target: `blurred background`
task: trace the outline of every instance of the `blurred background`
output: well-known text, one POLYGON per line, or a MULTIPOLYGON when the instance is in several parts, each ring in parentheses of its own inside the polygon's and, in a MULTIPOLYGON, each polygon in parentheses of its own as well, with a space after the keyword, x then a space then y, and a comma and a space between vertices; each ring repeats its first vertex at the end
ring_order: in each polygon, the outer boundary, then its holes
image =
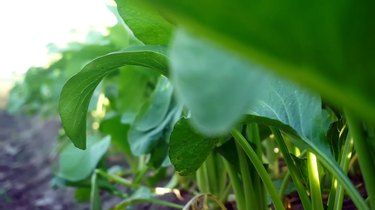
MULTIPOLYGON (((53 179, 57 169, 57 155, 64 141, 60 139, 63 135, 57 113, 57 106, 59 94, 63 85, 69 77, 78 72, 84 64, 96 57, 122 48, 123 43, 128 39, 124 27, 119 27, 116 15, 114 2, 106 0, 82 0, 78 1, 70 0, 38 0, 30 1, 22 0, 20 1, 2 1, 0 8, 0 124, 0 209, 28 210, 37 209, 90 209, 87 203, 78 204, 79 195, 87 195, 87 193, 74 193, 73 189, 59 187, 59 182, 53 179)), ((81 198, 82 202, 88 199, 81 198)))

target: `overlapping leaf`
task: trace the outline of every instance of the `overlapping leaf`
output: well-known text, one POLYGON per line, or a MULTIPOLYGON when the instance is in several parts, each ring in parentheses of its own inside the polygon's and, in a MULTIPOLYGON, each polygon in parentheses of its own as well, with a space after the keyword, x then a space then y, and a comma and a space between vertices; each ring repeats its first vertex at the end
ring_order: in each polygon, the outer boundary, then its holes
POLYGON ((87 109, 92 95, 96 87, 103 78, 120 67, 127 65, 137 65, 156 70, 163 74, 167 74, 167 59, 164 53, 164 48, 156 46, 137 46, 139 47, 130 48, 124 51, 109 54, 96 59, 87 65, 77 74, 68 81, 63 88, 60 98, 59 107, 59 111, 62 122, 67 135, 73 142, 75 146, 81 149, 86 149, 86 119, 87 109))
POLYGON ((146 7, 137 0, 116 0, 118 10, 125 23, 127 24, 137 38, 145 44, 158 45, 164 44, 164 45, 168 44, 171 36, 172 30, 172 25, 168 22, 162 17, 156 11, 151 8, 146 7))
POLYGON ((239 119, 258 96, 262 94, 262 78, 264 73, 259 66, 254 65, 234 54, 226 51, 222 48, 216 46, 205 40, 199 39, 183 30, 178 30, 175 35, 175 38, 170 51, 170 61, 172 82, 176 90, 177 98, 188 108, 191 113, 191 121, 195 128, 207 135, 221 135, 228 131, 239 119))
POLYGON ((171 161, 175 168, 181 175, 188 175, 194 173, 202 164, 206 159, 213 149, 218 141, 218 139, 214 138, 208 138, 201 135, 197 133, 193 130, 189 124, 187 119, 181 118, 176 124, 171 135, 170 142, 170 147, 169 156, 171 161))
POLYGON ((152 96, 150 98, 149 102, 145 104, 138 114, 135 120, 131 126, 128 135, 129 144, 133 154, 139 156, 151 152, 160 141, 166 141, 165 139, 170 136, 165 134, 171 129, 168 129, 171 125, 177 115, 179 115, 179 109, 172 102, 172 93, 173 89, 166 77, 160 77, 159 81, 152 96))
POLYGON ((144 0, 157 8, 161 8, 178 22, 182 23, 190 29, 238 52, 276 72, 280 73, 296 82, 319 92, 334 103, 345 106, 366 119, 375 123, 375 39, 375 25, 374 1, 368 0, 346 1, 279 1, 275 0, 267 1, 246 1, 236 0, 232 1, 220 0, 214 2, 206 0, 144 0))
POLYGON ((107 137, 97 142, 93 142, 89 146, 87 150, 83 151, 77 148, 72 144, 69 144, 61 153, 59 159, 59 168, 58 175, 67 180, 72 181, 78 181, 83 179, 89 176, 95 168, 102 157, 110 146, 111 140, 109 137, 107 137))

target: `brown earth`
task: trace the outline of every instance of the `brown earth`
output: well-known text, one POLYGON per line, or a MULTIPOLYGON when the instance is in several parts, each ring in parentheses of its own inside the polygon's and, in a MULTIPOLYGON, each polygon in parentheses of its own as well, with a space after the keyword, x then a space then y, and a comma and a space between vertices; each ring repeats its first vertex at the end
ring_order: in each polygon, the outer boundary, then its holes
POLYGON ((58 120, 52 120, 44 121, 37 118, 16 117, 11 116, 0 110, 0 210, 59 210, 68 209, 79 210, 88 209, 88 204, 76 204, 74 197, 74 190, 69 188, 59 189, 53 189, 50 182, 53 176, 52 171, 52 166, 55 162, 56 156, 55 148, 56 138, 60 126, 58 120))

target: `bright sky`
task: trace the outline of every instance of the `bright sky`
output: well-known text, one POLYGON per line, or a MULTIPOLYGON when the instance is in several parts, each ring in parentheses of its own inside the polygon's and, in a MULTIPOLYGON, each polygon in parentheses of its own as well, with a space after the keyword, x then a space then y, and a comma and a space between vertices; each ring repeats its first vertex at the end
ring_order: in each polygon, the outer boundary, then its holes
POLYGON ((79 38, 79 34, 84 34, 90 29, 94 28, 98 30, 102 30, 107 26, 115 24, 116 20, 115 16, 107 9, 107 4, 115 4, 109 0, 20 0, 16 1, 10 0, 3 0, 0 4, 0 80, 10 78, 14 72, 25 72, 31 65, 43 65, 48 61, 46 45, 50 43, 56 43, 60 46, 74 39, 79 38), (77 32, 73 33, 74 29, 77 32))

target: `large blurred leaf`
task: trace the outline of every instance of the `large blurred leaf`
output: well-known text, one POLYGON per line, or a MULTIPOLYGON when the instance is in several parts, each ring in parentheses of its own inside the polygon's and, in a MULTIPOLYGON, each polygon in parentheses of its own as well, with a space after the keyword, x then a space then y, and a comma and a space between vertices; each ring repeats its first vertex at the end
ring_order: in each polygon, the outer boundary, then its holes
POLYGON ((64 85, 60 98, 59 111, 63 125, 67 135, 72 141, 77 148, 86 149, 86 116, 89 103, 94 90, 103 78, 120 67, 127 65, 138 65, 156 70, 163 74, 167 74, 167 59, 164 53, 164 48, 156 46, 140 46, 138 47, 132 48, 119 52, 109 54, 98 58, 88 64, 77 74, 73 77, 64 85))
POLYGON ((370 121, 375 122, 375 26, 375 14, 372 10, 375 6, 375 1, 370 0, 342 1, 338 0, 328 1, 323 0, 313 1, 279 1, 275 0, 267 1, 245 1, 237 0, 231 1, 221 0, 215 1, 203 0, 143 0, 163 10, 176 21, 184 24, 190 29, 238 52, 276 72, 296 81, 305 86, 318 91, 336 105, 343 105, 370 121))
POLYGON ((194 173, 203 163, 214 148, 219 139, 215 138, 208 138, 201 135, 195 132, 188 123, 188 119, 182 118, 176 124, 171 135, 170 142, 170 147, 169 156, 171 161, 174 166, 176 171, 183 175, 188 175, 194 173))
POLYGON ((204 40, 198 39, 182 30, 177 30, 170 52, 170 60, 172 81, 176 90, 176 94, 179 100, 188 108, 191 113, 191 121, 194 127, 205 134, 210 135, 218 135, 223 134, 231 128, 245 112, 252 103, 262 92, 262 80, 263 72, 260 67, 252 64, 231 53, 204 40))
POLYGON ((87 150, 83 151, 77 148, 72 144, 70 144, 66 147, 64 149, 61 153, 59 159, 59 168, 58 175, 67 180, 72 181, 78 181, 83 179, 89 176, 95 168, 99 161, 105 153, 109 147, 111 141, 109 137, 107 137, 102 140, 90 144, 87 150))
POLYGON ((118 10, 125 23, 127 24, 137 38, 145 44, 157 45, 162 44, 167 45, 169 41, 171 34, 172 29, 172 25, 169 23, 155 11, 151 8, 147 7, 136 0, 116 0, 118 10))

